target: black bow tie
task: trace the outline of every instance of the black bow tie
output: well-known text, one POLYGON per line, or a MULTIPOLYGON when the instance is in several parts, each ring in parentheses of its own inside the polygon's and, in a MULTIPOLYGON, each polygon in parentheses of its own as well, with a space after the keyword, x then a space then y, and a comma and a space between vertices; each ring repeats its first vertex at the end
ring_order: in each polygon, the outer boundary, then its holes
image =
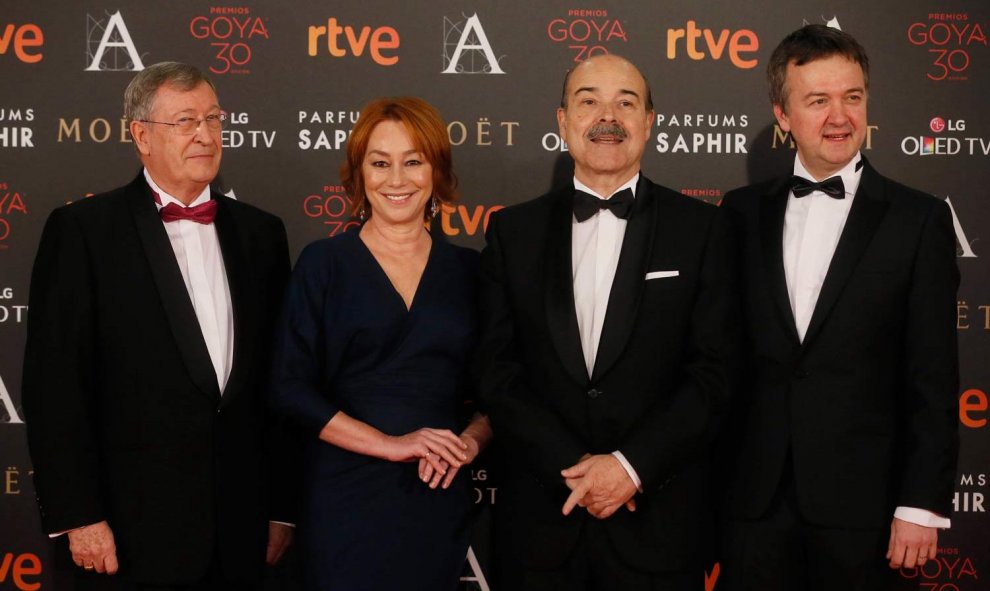
POLYGON ((631 213, 634 202, 634 196, 631 188, 627 188, 614 194, 608 199, 601 199, 596 196, 580 190, 575 190, 573 205, 573 212, 576 219, 579 223, 591 218, 594 214, 603 209, 611 211, 617 218, 628 219, 631 213))
POLYGON ((814 191, 820 191, 835 199, 844 199, 845 195, 844 185, 841 176, 833 176, 819 183, 814 182, 799 176, 795 175, 791 177, 791 190, 796 198, 800 198, 806 196, 814 191))

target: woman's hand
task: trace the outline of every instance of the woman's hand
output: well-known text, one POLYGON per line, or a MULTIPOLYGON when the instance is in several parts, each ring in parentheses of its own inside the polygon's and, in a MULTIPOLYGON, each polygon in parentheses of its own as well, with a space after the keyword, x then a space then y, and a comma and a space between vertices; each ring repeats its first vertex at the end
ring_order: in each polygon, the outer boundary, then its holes
POLYGON ((387 441, 386 459, 396 462, 420 461, 420 471, 422 475, 424 463, 430 466, 435 473, 446 474, 451 467, 456 471, 468 458, 467 452, 469 448, 465 442, 451 431, 444 429, 423 428, 401 436, 388 436, 387 441))
POLYGON ((442 489, 447 489, 450 485, 461 467, 472 463, 481 450, 481 444, 472 433, 464 432, 459 438, 464 447, 464 459, 460 466, 453 466, 445 463, 441 463, 442 470, 438 470, 430 463, 422 458, 419 464, 419 477, 433 490, 442 483, 442 489))

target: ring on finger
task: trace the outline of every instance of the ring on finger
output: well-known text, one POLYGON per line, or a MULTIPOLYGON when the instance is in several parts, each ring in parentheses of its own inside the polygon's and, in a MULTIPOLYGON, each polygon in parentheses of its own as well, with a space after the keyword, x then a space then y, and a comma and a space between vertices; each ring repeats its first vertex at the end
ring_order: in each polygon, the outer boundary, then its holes
POLYGON ((88 565, 83 566, 84 570, 91 571, 89 570, 94 570, 95 566, 92 564, 88 564, 88 565))

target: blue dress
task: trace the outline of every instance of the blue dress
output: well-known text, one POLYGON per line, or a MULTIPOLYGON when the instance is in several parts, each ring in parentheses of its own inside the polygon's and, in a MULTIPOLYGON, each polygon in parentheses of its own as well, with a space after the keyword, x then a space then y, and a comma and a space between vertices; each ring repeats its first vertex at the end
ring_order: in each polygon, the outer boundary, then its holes
POLYGON ((431 489, 418 478, 418 462, 394 463, 354 453, 318 440, 318 433, 338 410, 394 436, 426 427, 449 429, 458 434, 465 425, 466 365, 476 339, 477 252, 434 239, 428 261, 409 310, 370 251, 354 231, 308 245, 299 258, 288 289, 277 337, 274 372, 274 405, 302 426, 306 442, 302 512, 298 530, 307 588, 328 591, 390 590, 395 589, 433 591, 455 589, 465 560, 469 537, 470 481, 465 467, 448 490, 431 489))

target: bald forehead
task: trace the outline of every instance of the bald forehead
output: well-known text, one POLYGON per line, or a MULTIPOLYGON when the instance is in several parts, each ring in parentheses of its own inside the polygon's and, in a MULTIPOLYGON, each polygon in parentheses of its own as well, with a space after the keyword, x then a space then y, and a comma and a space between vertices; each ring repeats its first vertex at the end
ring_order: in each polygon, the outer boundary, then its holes
POLYGON ((565 93, 568 98, 584 90, 595 90, 605 81, 621 80, 621 90, 626 93, 634 95, 643 100, 647 99, 647 90, 645 78, 635 65, 621 56, 609 55, 600 55, 585 60, 567 74, 565 88, 565 93))

